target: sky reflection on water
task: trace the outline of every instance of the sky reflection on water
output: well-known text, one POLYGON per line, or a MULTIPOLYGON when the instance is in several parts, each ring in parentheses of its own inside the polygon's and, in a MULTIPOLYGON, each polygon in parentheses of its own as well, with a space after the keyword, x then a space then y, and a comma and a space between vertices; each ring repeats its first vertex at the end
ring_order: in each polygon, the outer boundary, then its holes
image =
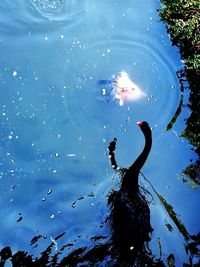
MULTIPOLYGON (((147 120, 153 129, 153 149, 143 171, 159 193, 165 197, 180 217, 189 232, 194 235, 200 230, 196 219, 199 209, 197 201, 199 193, 185 186, 178 178, 182 171, 196 157, 186 139, 179 137, 185 125, 184 119, 189 115, 188 109, 183 110, 172 130, 166 133, 165 129, 177 108, 180 98, 179 82, 176 73, 182 66, 177 49, 171 46, 165 27, 160 21, 156 10, 159 6, 159 1, 130 1, 107 1, 93 2, 88 0, 82 1, 17 1, 8 4, 5 0, 0 3, 1 16, 0 41, 1 60, 0 67, 0 143, 1 165, 0 181, 1 201, 1 236, 0 241, 1 247, 10 245, 14 251, 25 250, 37 255, 51 242, 50 238, 64 232, 68 233, 59 242, 59 246, 78 239, 77 247, 90 242, 88 238, 81 239, 76 236, 92 236, 100 231, 99 226, 108 212, 106 206, 107 200, 106 195, 118 182, 117 177, 112 181, 113 173, 106 154, 109 142, 115 137, 119 139, 116 155, 122 166, 129 166, 143 148, 143 138, 137 128, 136 121, 147 120), (104 98, 98 84, 98 80, 107 79, 121 71, 126 71, 148 97, 133 103, 126 103, 121 107, 113 100, 104 98), (48 237, 34 250, 29 246, 31 238, 39 233, 48 237), (82 196, 86 196, 73 207, 72 203, 82 196), (20 213, 23 219, 18 223, 20 213), (87 197, 92 192, 95 197, 87 197)), ((172 252, 177 256, 177 264, 187 260, 181 235, 158 200, 155 205, 150 205, 152 225, 154 229, 151 246, 155 253, 159 254, 157 243, 158 236, 163 246, 163 257, 172 252), (170 233, 165 226, 166 221, 172 223, 174 231, 170 233)), ((142 185, 150 190, 149 185, 142 180, 142 185)))

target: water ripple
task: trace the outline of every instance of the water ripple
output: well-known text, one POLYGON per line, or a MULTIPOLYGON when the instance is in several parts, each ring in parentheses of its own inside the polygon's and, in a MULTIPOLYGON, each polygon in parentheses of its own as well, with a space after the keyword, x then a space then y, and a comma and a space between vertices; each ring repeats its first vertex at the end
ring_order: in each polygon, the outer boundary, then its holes
POLYGON ((45 14, 54 14, 61 11, 63 8, 64 10, 65 5, 67 1, 65 0, 32 0, 33 5, 34 3, 35 8, 39 10, 41 12, 45 14))
POLYGON ((176 68, 169 59, 165 57, 165 53, 155 46, 149 41, 144 42, 127 38, 127 36, 122 36, 116 39, 93 41, 82 43, 79 48, 72 46, 70 65, 70 69, 66 69, 66 86, 64 92, 66 109, 70 116, 78 127, 90 127, 89 124, 95 125, 92 135, 97 133, 102 130, 105 125, 108 125, 116 130, 129 117, 139 120, 144 119, 150 121, 153 126, 159 125, 161 132, 165 128, 176 108, 180 97, 179 84, 176 75, 176 68), (110 79, 112 75, 120 71, 125 71, 129 74, 131 78, 147 95, 146 99, 132 103, 128 103, 120 107, 110 99, 105 99, 97 85, 99 80, 104 79, 110 79))
POLYGON ((65 27, 66 29, 70 29, 77 25, 79 25, 84 17, 85 7, 85 2, 81 1, 79 4, 77 1, 57 0, 24 0, 9 1, 2 0, 0 3, 0 8, 1 24, 0 33, 8 35, 13 36, 31 32, 32 33, 38 33, 52 31, 58 31, 60 27, 65 27))

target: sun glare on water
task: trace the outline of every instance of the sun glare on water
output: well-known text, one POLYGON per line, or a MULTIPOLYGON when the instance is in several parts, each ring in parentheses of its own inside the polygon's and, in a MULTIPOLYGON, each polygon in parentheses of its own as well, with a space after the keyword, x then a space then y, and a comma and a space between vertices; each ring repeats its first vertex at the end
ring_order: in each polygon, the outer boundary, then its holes
POLYGON ((116 75, 113 75, 112 80, 112 88, 113 88, 111 93, 112 97, 118 101, 120 106, 121 106, 127 101, 135 101, 140 99, 146 96, 146 94, 131 80, 126 72, 122 71, 116 75))

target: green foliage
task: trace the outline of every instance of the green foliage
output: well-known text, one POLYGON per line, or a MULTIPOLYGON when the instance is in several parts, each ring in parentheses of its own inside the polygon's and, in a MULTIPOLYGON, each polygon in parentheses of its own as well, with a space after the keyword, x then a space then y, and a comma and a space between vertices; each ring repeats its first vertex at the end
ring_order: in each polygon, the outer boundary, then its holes
POLYGON ((200 175, 200 170, 199 168, 200 160, 197 160, 196 162, 189 165, 183 172, 181 176, 179 176, 179 179, 186 183, 192 189, 199 189, 200 183, 199 179, 200 175))
MULTIPOLYGON (((185 64, 185 76, 188 82, 190 91, 189 106, 191 110, 191 114, 186 122, 186 128, 183 133, 182 136, 186 137, 193 146, 199 157, 200 157, 200 119, 199 115, 197 111, 200 105, 200 93, 199 89, 200 73, 200 0, 161 0, 162 8, 158 10, 162 21, 166 23, 168 32, 170 35, 172 43, 180 48, 181 57, 185 64)), ((175 121, 181 110, 179 106, 174 116, 168 125, 167 130, 171 129, 175 121)), ((195 175, 200 173, 200 161, 198 160, 195 166, 195 175)), ((190 168, 191 172, 186 173, 192 178, 192 171, 194 171, 194 168, 190 168)), ((198 181, 200 184, 200 176, 198 181)))
POLYGON ((193 54, 191 55, 190 55, 184 60, 186 65, 186 68, 191 70, 194 69, 200 69, 200 54, 193 54))
POLYGON ((200 2, 193 0, 177 0, 171 1, 165 0, 161 0, 161 3, 163 3, 163 8, 159 10, 160 16, 162 21, 166 22, 168 26, 168 30, 171 37, 173 43, 181 48, 184 55, 184 49, 192 50, 191 53, 195 53, 199 52, 200 48, 200 2))

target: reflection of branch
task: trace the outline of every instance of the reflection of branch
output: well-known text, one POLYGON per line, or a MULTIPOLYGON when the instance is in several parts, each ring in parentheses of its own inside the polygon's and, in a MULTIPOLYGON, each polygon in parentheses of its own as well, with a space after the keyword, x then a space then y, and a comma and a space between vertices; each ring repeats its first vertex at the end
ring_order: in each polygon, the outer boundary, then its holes
MULTIPOLYGON (((179 77, 180 85, 181 96, 180 101, 178 107, 174 115, 166 127, 166 131, 167 131, 171 130, 173 126, 181 112, 182 109, 184 96, 183 97, 184 92, 184 88, 182 80, 179 77)), ((178 74, 177 75, 178 77, 178 74)))
POLYGON ((166 200, 166 199, 157 192, 151 182, 141 173, 141 174, 145 180, 149 183, 151 187, 154 192, 158 197, 160 201, 163 205, 170 217, 173 221, 177 227, 179 231, 183 236, 187 243, 189 241, 190 237, 190 235, 185 227, 181 221, 178 217, 173 208, 166 200))
POLYGON ((171 130, 173 126, 181 112, 183 103, 183 95, 182 93, 181 97, 178 107, 173 117, 168 124, 166 128, 166 132, 167 131, 171 130))
MULTIPOLYGON (((196 235, 190 235, 185 227, 181 221, 178 217, 173 208, 155 189, 151 182, 143 175, 145 174, 140 173, 143 177, 150 185, 152 189, 157 196, 172 220, 173 221, 184 238, 186 243, 185 248, 187 253, 190 252, 189 260, 191 265, 189 266, 193 266, 193 257, 195 257, 198 261, 198 262, 197 266, 200 262, 200 251, 199 247, 200 243, 200 232, 196 235)), ((175 261, 174 256, 173 254, 170 254, 168 258, 168 263, 169 261, 173 263, 175 261)), ((176 266, 174 265, 170 265, 169 263, 169 266, 176 266)))
POLYGON ((95 196, 93 192, 90 193, 86 195, 81 196, 74 201, 71 205, 72 208, 75 208, 76 203, 81 200, 83 200, 86 196, 90 198, 95 196))
POLYGON ((151 191, 149 191, 142 186, 141 185, 139 186, 141 191, 142 191, 144 196, 145 196, 147 203, 150 204, 156 205, 156 204, 155 200, 153 196, 150 192, 151 191), (149 198, 151 199, 147 199, 147 197, 149 198))

